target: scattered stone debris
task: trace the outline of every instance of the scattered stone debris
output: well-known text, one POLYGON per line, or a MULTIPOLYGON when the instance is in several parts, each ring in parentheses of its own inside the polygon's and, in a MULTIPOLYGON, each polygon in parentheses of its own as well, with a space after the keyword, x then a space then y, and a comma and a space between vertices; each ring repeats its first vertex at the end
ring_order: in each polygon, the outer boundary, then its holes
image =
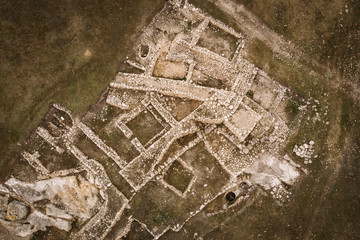
MULTIPOLYGON (((310 143, 304 143, 304 144, 299 146, 297 145, 294 146, 293 151, 297 156, 303 159, 304 159, 304 164, 311 164, 312 162, 312 157, 314 153, 314 144, 315 144, 313 140, 312 140, 308 142, 310 143)), ((317 158, 317 155, 315 155, 314 158, 317 158)))

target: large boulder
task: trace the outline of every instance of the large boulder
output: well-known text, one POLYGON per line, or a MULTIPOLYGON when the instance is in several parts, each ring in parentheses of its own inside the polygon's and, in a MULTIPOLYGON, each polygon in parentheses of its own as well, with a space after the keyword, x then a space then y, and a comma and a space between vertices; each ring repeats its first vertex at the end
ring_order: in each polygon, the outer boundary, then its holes
POLYGON ((6 219, 10 221, 14 221, 24 219, 27 217, 29 210, 27 206, 23 203, 15 200, 15 201, 10 202, 8 205, 6 219))

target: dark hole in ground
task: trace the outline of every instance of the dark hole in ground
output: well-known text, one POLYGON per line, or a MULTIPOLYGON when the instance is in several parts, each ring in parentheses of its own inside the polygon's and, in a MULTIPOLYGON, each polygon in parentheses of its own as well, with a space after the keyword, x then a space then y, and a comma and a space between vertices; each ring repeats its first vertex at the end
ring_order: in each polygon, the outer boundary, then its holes
POLYGON ((149 52, 149 46, 147 45, 141 45, 140 52, 141 57, 143 58, 147 57, 147 56, 149 52))
POLYGON ((229 202, 233 202, 235 200, 236 196, 234 192, 230 192, 226 194, 226 198, 229 202))
POLYGON ((246 94, 246 96, 252 99, 253 99, 254 93, 252 90, 249 90, 246 94))

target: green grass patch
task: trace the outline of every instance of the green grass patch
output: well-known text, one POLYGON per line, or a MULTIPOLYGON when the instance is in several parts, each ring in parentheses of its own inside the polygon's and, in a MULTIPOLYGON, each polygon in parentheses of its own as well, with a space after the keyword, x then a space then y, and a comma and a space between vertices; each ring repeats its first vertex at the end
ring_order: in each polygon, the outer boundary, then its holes
POLYGON ((290 119, 291 120, 295 118, 299 112, 299 108, 300 106, 299 102, 295 101, 297 100, 290 99, 287 103, 286 108, 285 106, 285 110, 287 114, 290 119))
POLYGON ((183 193, 187 188, 190 183, 191 179, 193 178, 193 174, 178 161, 174 161, 168 170, 165 174, 163 178, 166 182, 174 187, 178 190, 183 193))
POLYGON ((127 123, 127 126, 131 129, 134 134, 134 136, 138 138, 140 142, 144 145, 150 140, 163 130, 164 128, 159 122, 153 115, 150 111, 146 110, 145 110, 138 115, 133 119, 127 123))

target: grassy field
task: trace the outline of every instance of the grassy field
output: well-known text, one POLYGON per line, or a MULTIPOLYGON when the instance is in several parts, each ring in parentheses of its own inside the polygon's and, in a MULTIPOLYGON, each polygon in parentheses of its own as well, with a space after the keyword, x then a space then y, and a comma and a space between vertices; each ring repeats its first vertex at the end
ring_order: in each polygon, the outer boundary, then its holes
MULTIPOLYGON (((12 164, 20 147, 17 143, 21 142, 40 121, 45 114, 51 102, 56 102, 68 108, 75 114, 82 114, 91 103, 96 103, 101 93, 114 78, 117 68, 125 58, 132 45, 134 39, 139 32, 165 4, 164 0, 148 1, 144 0, 134 1, 89 1, 85 0, 56 2, 45 0, 33 0, 27 1, 16 0, 12 1, 3 1, 0 5, 0 108, 0 152, 3 169, 12 164)), ((2 177, 7 173, 3 171, 0 175, 2 177)))
POLYGON ((238 3, 245 5, 248 9, 259 17, 270 27, 300 47, 308 54, 315 58, 322 63, 331 65, 348 77, 354 77, 354 72, 359 73, 360 47, 358 43, 360 40, 359 30, 360 24, 358 20, 360 16, 360 2, 355 0, 313 1, 279 1, 275 0, 265 1, 237 0, 238 3))

